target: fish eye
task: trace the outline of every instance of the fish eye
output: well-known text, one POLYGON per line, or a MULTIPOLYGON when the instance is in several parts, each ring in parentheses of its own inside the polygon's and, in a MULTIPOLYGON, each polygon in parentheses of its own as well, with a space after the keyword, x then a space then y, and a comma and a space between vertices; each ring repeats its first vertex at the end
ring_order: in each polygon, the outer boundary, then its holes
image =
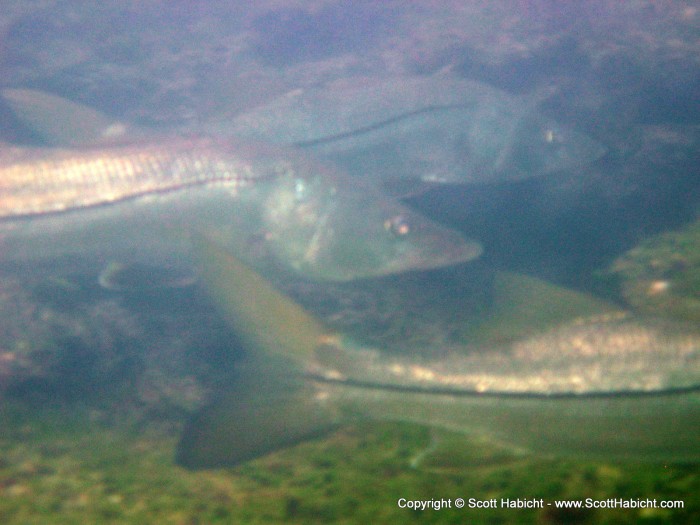
POLYGON ((402 215, 397 215, 387 219, 384 223, 384 228, 391 233, 396 236, 404 236, 410 233, 411 228, 408 220, 402 215))

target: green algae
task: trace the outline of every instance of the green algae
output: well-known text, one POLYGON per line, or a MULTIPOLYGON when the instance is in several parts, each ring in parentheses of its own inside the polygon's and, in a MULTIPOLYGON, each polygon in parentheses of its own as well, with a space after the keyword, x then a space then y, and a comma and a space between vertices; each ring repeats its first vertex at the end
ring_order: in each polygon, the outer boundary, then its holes
POLYGON ((174 465, 172 459, 178 431, 177 427, 135 425, 126 414, 108 421, 89 406, 33 406, 7 401, 0 411, 3 424, 0 434, 0 521, 5 524, 90 523, 162 523, 166 524, 229 523, 391 523, 403 522, 448 523, 558 523, 562 522, 639 523, 691 522, 700 518, 700 476, 696 467, 679 465, 583 463, 527 458, 488 460, 487 444, 476 442, 471 455, 466 441, 462 458, 443 471, 410 467, 410 459, 431 444, 428 429, 411 425, 363 424, 343 428, 326 439, 310 442, 231 469, 191 472, 174 465), (548 503, 558 499, 656 498, 685 500, 684 511, 667 511, 662 509, 561 511, 549 506, 542 510, 486 509, 450 509, 417 511, 399 508, 396 501, 404 499, 478 498, 544 498, 548 503))

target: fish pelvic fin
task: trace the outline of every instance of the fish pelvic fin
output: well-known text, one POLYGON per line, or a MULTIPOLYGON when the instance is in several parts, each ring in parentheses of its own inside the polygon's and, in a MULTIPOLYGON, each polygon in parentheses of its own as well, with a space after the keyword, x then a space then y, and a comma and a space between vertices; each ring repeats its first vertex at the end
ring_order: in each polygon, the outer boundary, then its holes
POLYGON ((188 287, 197 282, 197 276, 190 272, 176 268, 152 266, 141 264, 126 264, 114 261, 107 264, 102 270, 98 277, 98 282, 101 287, 110 290, 119 292, 148 291, 188 287))

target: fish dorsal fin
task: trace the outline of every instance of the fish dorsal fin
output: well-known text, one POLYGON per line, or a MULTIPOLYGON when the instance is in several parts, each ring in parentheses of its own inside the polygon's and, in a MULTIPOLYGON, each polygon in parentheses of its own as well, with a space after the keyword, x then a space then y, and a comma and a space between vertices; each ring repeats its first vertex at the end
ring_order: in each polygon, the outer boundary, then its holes
POLYGON ((45 141, 47 145, 62 146, 101 145, 117 142, 126 135, 134 133, 135 129, 94 109, 43 91, 27 89, 4 89, 1 96, 20 121, 45 141))
POLYGON ((497 273, 494 279, 492 307, 487 318, 480 322, 468 326, 464 334, 465 339, 478 344, 488 344, 501 343, 531 336, 549 328, 578 319, 619 313, 623 310, 614 304, 582 292, 569 289, 526 275, 503 271, 497 273))

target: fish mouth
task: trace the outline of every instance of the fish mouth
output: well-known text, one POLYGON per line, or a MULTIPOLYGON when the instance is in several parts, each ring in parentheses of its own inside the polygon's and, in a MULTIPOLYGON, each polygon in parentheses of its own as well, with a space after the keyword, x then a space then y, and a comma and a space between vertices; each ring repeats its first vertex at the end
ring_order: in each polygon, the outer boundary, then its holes
POLYGON ((449 250, 442 250, 441 252, 417 253, 403 258, 385 267, 381 273, 377 273, 375 277, 381 277, 404 274, 404 273, 436 270, 469 262, 480 257, 483 252, 483 247, 478 241, 464 240, 461 245, 449 250))
POLYGON ((403 273, 409 271, 416 271, 436 269, 447 267, 464 263, 477 259, 483 254, 484 249, 481 243, 475 240, 464 238, 455 233, 456 238, 449 248, 445 248, 444 243, 444 238, 438 239, 434 246, 427 242, 419 251, 387 269, 387 274, 403 273))
POLYGON ((483 247, 479 242, 460 238, 458 245, 445 249, 444 246, 439 250, 420 249, 417 253, 406 254, 371 270, 354 269, 345 267, 344 271, 338 272, 334 267, 330 272, 327 268, 319 269, 318 267, 308 268, 300 272, 305 276, 315 281, 342 282, 386 277, 408 273, 435 270, 460 264, 479 258, 483 252, 483 247))

